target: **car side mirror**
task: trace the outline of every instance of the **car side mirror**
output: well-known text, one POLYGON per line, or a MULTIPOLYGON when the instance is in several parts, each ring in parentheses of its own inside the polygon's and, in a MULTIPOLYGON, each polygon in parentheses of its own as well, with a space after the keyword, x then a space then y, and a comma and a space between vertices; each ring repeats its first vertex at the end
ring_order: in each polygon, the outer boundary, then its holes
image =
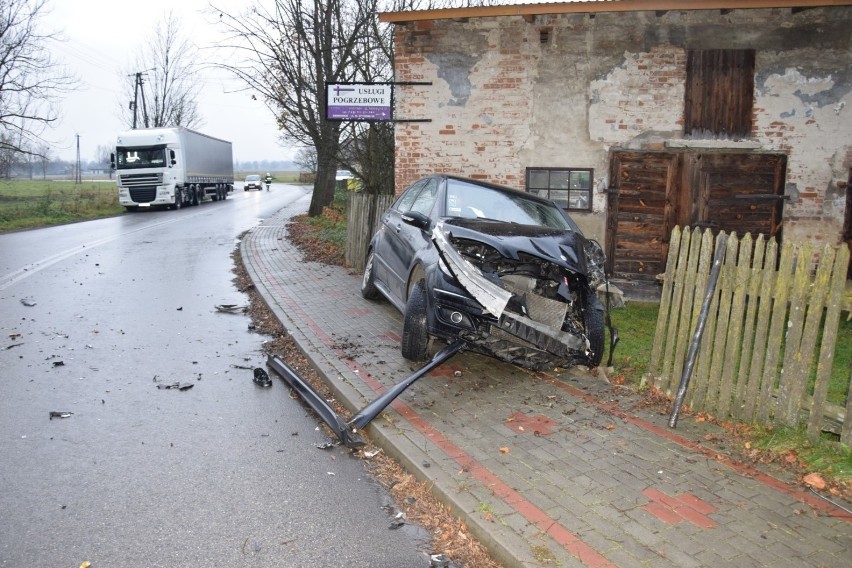
POLYGON ((424 230, 428 227, 430 222, 428 217, 422 213, 415 211, 409 211, 402 214, 402 220, 406 223, 410 225, 414 226, 420 229, 424 230))

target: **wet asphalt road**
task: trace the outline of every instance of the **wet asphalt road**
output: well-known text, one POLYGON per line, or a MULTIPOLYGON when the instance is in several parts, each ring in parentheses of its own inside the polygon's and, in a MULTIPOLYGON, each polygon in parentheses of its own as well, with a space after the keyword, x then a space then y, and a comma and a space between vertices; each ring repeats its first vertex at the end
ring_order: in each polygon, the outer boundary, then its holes
POLYGON ((325 438, 314 420, 275 376, 272 389, 257 388, 247 367, 263 366, 262 336, 249 332, 247 315, 217 313, 215 306, 248 302, 232 283, 232 254, 238 235, 293 200, 309 200, 308 189, 276 184, 271 192, 235 192, 225 201, 171 211, 146 211, 121 217, 0 236, 0 543, 0 567, 77 567, 86 560, 94 567, 195 567, 218 566, 409 567, 428 566, 420 533, 413 527, 390 531, 389 498, 345 449, 318 450, 325 438), (190 390, 157 389, 172 383, 193 384, 190 390), (66 418, 49 419, 52 411, 73 413, 66 418))

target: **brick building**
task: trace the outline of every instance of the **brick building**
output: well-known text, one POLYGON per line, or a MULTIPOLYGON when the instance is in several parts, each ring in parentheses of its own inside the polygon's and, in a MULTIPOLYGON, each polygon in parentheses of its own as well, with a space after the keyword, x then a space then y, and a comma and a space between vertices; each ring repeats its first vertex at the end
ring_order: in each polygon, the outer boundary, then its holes
POLYGON ((429 120, 396 124, 396 192, 424 174, 444 172, 496 182, 550 197, 564 206, 586 232, 606 245, 615 278, 648 282, 664 271, 668 236, 676 224, 836 244, 852 238, 852 199, 849 188, 852 148, 852 2, 807 0, 606 0, 382 13, 379 20, 395 24, 395 81, 432 83, 395 87, 395 118, 429 120))

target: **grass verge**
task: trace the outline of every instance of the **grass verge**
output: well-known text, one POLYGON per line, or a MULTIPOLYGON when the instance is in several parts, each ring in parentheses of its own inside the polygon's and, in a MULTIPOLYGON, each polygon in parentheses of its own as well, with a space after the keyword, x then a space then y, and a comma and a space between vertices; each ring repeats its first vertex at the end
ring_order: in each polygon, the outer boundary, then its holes
POLYGON ((88 182, 77 184, 71 181, 10 180, 0 183, 0 232, 28 229, 112 216, 122 213, 124 209, 119 205, 115 182, 88 182))

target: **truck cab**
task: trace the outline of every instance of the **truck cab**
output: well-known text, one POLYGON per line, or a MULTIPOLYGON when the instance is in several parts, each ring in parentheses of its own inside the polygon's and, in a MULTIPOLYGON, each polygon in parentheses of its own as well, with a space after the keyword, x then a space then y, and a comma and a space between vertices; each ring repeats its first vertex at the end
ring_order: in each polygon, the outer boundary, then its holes
POLYGON ((131 130, 118 135, 112 165, 117 171, 119 203, 129 210, 157 206, 179 209, 184 205, 197 205, 208 195, 213 201, 224 200, 233 188, 233 173, 231 144, 182 127, 131 130))

